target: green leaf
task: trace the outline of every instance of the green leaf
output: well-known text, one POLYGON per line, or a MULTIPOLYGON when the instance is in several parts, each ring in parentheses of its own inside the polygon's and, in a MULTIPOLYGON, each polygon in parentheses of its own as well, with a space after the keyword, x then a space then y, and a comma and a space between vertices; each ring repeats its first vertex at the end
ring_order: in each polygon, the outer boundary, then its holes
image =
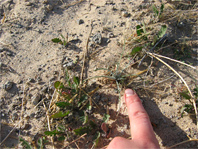
POLYGON ((155 12, 155 16, 158 16, 159 12, 155 5, 152 6, 153 10, 154 14, 155 12))
POLYGON ((94 146, 96 147, 98 145, 100 136, 100 132, 97 131, 96 135, 94 137, 94 146))
POLYGON ((184 91, 178 94, 181 94, 179 95, 185 98, 186 99, 190 99, 192 98, 188 95, 188 91, 184 91))
POLYGON ((87 104, 86 107, 87 110, 91 110, 92 108, 93 107, 89 104, 87 104))
POLYGON ((60 112, 58 112, 52 115, 51 118, 59 118, 67 116, 70 112, 71 111, 64 112, 64 114, 61 110, 60 112))
POLYGON ((136 32, 139 37, 140 35, 141 37, 142 33, 144 33, 144 32, 141 26, 139 25, 137 25, 136 28, 136 32))
POLYGON ((65 137, 64 136, 60 136, 59 138, 58 136, 58 141, 64 141, 65 139, 65 137))
POLYGON ((38 149, 43 149, 44 148, 43 139, 41 138, 39 138, 37 142, 38 146, 39 146, 38 149))
POLYGON ((158 33, 158 37, 161 38, 164 36, 167 30, 167 26, 166 25, 162 25, 160 31, 158 33))
POLYGON ((74 76, 73 79, 74 83, 78 86, 80 82, 80 79, 79 78, 74 76))
POLYGON ((74 130, 75 134, 78 135, 82 135, 86 133, 89 133, 90 132, 90 128, 88 126, 82 127, 82 126, 79 128, 74 130))
POLYGON ((19 138, 20 142, 22 142, 22 146, 26 149, 32 149, 32 147, 27 141, 20 137, 19 138))
POLYGON ((57 130, 60 132, 65 132, 66 129, 64 125, 59 125, 57 130))
POLYGON ((133 48, 130 54, 133 56, 133 55, 142 50, 142 47, 136 47, 134 48, 133 48))
POLYGON ((86 112, 84 110, 84 115, 82 117, 81 115, 79 119, 81 119, 79 120, 83 122, 83 126, 84 125, 88 122, 88 116, 86 112))
POLYGON ((197 85, 195 89, 194 87, 194 93, 193 93, 196 97, 197 99, 198 95, 198 88, 197 85))
POLYGON ((161 4, 160 11, 160 16, 163 12, 164 8, 164 4, 161 4))
POLYGON ((110 116, 111 115, 105 114, 104 114, 103 118, 103 122, 105 122, 105 123, 109 120, 110 116))
POLYGON ((65 38, 61 33, 61 37, 65 40, 65 38))
POLYGON ((64 88, 64 86, 60 81, 56 81, 54 84, 54 86, 56 89, 60 89, 64 88))
POLYGON ((61 108, 64 108, 70 105, 70 103, 66 102, 57 102, 56 105, 61 108))
POLYGON ((53 40, 52 38, 52 42, 56 43, 60 43, 63 44, 62 40, 58 38, 54 38, 53 40))
POLYGON ((44 134, 48 136, 50 136, 54 135, 55 137, 56 134, 60 134, 61 133, 56 130, 52 131, 45 131, 44 134))
POLYGON ((61 83, 60 81, 56 81, 54 84, 54 86, 57 90, 58 89, 61 83))
POLYGON ((64 39, 63 45, 66 46, 67 45, 67 41, 65 40, 64 39))
POLYGON ((191 104, 188 104, 184 105, 180 111, 181 113, 181 117, 183 117, 183 115, 184 111, 188 113, 193 109, 193 106, 191 104))
POLYGON ((90 125, 92 129, 96 129, 97 128, 97 124, 95 123, 91 120, 89 121, 89 125, 90 125))

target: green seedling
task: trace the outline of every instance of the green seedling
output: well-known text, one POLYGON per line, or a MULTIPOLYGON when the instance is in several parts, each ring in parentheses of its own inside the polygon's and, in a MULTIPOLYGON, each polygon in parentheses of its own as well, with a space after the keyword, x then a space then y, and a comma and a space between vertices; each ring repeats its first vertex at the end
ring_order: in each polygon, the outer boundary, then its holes
MULTIPOLYGON (((181 117, 183 117, 184 112, 191 113, 194 111, 193 106, 192 104, 185 104, 181 109, 180 113, 181 111, 181 117)), ((182 96, 185 100, 186 99, 190 100, 191 98, 189 94, 188 95, 188 91, 184 91, 179 93, 181 97, 182 96)), ((198 95, 198 88, 197 85, 195 89, 194 87, 194 93, 193 93, 196 99, 197 99, 198 95)), ((196 105, 198 102, 198 100, 196 100, 196 105)))
POLYGON ((94 144, 93 147, 97 147, 97 146, 99 142, 100 136, 101 136, 99 131, 97 131, 96 135, 94 137, 94 142, 93 140, 94 144))
POLYGON ((191 99, 190 95, 188 95, 188 91, 184 91, 179 93, 180 95, 180 96, 184 97, 184 98, 189 100, 190 99, 191 99))
POLYGON ((87 79, 83 80, 86 81, 90 79, 99 78, 107 78, 109 80, 113 81, 112 84, 115 83, 117 87, 117 91, 119 95, 119 99, 117 112, 118 111, 119 111, 121 104, 121 95, 120 93, 122 88, 125 84, 125 82, 129 77, 134 76, 136 75, 126 74, 125 69, 127 69, 130 65, 132 61, 132 59, 129 63, 124 69, 120 70, 120 66, 121 60, 123 57, 123 55, 125 47, 123 47, 123 51, 120 57, 119 61, 116 66, 116 69, 113 71, 109 70, 111 69, 105 68, 99 68, 94 71, 102 70, 106 70, 107 72, 107 74, 106 75, 91 77, 87 79))
POLYGON ((28 143, 30 142, 28 142, 22 138, 20 136, 19 138, 20 142, 21 142, 23 147, 27 149, 33 149, 33 147, 28 143))
MULTIPOLYGON (((152 36, 152 42, 147 43, 141 46, 137 46, 132 49, 130 55, 133 56, 138 53, 141 53, 143 50, 142 51, 143 47, 151 48, 149 47, 154 46, 152 49, 154 49, 159 43, 166 35, 167 27, 166 25, 162 25, 161 28, 156 35, 152 36)), ((148 37, 149 35, 150 34, 146 33, 146 28, 144 22, 143 25, 137 25, 136 27, 136 31, 137 37, 138 37, 136 41, 140 43, 144 41, 148 41, 148 37)))
POLYGON ((52 118, 58 121, 64 121, 64 125, 68 126, 66 127, 68 128, 62 127, 54 127, 55 129, 51 131, 45 131, 45 135, 50 136, 57 136, 59 141, 65 140, 72 132, 76 135, 81 135, 86 134, 84 133, 90 134, 90 132, 97 132, 97 125, 92 121, 88 119, 88 115, 86 111, 91 109, 90 103, 88 103, 88 98, 89 93, 81 92, 81 91, 85 89, 79 87, 80 82, 79 78, 75 76, 73 77, 70 76, 68 70, 66 70, 65 73, 65 83, 64 83, 60 81, 55 81, 54 86, 56 90, 59 94, 59 100, 54 104, 59 108, 58 112, 54 113, 49 117, 52 118), (77 123, 83 125, 78 128, 72 129, 72 127, 74 127, 73 123, 77 123))
POLYGON ((56 38, 52 39, 52 42, 61 44, 62 45, 66 46, 68 43, 68 36, 66 39, 61 33, 60 37, 61 36, 63 40, 59 39, 61 38, 56 38))
POLYGON ((89 134, 94 131, 94 133, 97 129, 97 126, 91 119, 87 124, 86 126, 82 126, 74 130, 75 134, 78 135, 82 135, 86 133, 89 134))
POLYGON ((52 115, 51 118, 61 118, 66 116, 71 112, 69 111, 65 112, 59 111, 61 112, 58 112, 52 115))
POLYGON ((193 91, 194 91, 193 95, 194 93, 195 98, 198 98, 198 87, 197 85, 196 88, 195 87, 193 91))
POLYGON ((44 149, 45 147, 45 145, 43 145, 47 142, 45 138, 46 137, 39 138, 37 142, 37 145, 36 143, 34 148, 33 146, 29 144, 29 142, 20 137, 19 136, 19 141, 20 141, 22 146, 24 147, 22 148, 29 149, 37 148, 40 149, 44 149))
POLYGON ((41 137, 43 138, 39 138, 37 142, 38 148, 39 149, 44 149, 45 147, 45 145, 44 144, 48 142, 45 137, 41 137))
POLYGON ((110 115, 106 114, 104 114, 103 118, 103 122, 106 123, 107 123, 108 119, 109 121, 110 115))
POLYGON ((154 14, 155 12, 155 17, 156 17, 160 18, 164 10, 164 4, 161 4, 161 6, 159 10, 154 4, 152 7, 154 14))
POLYGON ((45 131, 44 134, 48 136, 58 136, 57 140, 58 139, 60 141, 66 140, 65 139, 67 135, 66 131, 67 133, 67 131, 65 127, 63 126, 58 126, 57 130, 49 131, 45 131))

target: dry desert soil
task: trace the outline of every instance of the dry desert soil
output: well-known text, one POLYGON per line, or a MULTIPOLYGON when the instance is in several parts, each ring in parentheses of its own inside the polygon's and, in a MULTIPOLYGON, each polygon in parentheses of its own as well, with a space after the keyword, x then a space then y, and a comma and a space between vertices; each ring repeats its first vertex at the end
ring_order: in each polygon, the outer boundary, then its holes
MULTIPOLYGON (((194 108, 190 99, 184 82, 171 70, 152 56, 147 54, 145 58, 140 62, 146 51, 166 56, 189 64, 194 67, 189 67, 173 61, 161 58, 178 72, 185 80, 193 94, 194 100, 196 100, 196 90, 198 74, 197 43, 197 27, 198 9, 196 1, 188 0, 90 0, 0 0, 0 7, 0 118, 0 148, 27 148, 19 138, 21 138, 34 148, 105 148, 114 137, 119 136, 131 139, 130 128, 126 107, 123 99, 119 97, 123 95, 125 88, 131 88, 135 90, 141 99, 145 108, 148 113, 161 148, 169 147, 190 139, 196 139, 175 147, 177 148, 198 148, 197 139, 198 135, 194 108), (89 78, 84 84, 80 84, 80 94, 73 95, 74 102, 83 95, 87 95, 87 102, 91 108, 85 109, 86 105, 78 108, 73 106, 78 104, 71 101, 73 113, 61 118, 51 118, 52 114, 60 110, 54 103, 63 100, 61 90, 54 86, 55 81, 60 81, 67 86, 65 70, 68 70, 70 77, 77 76, 80 80, 89 78), (154 36, 158 34, 161 26, 166 26, 166 37, 156 47, 153 51, 148 51, 162 37, 155 40, 154 36), (58 140, 59 135, 53 136, 48 136, 43 132, 56 130, 60 126, 65 128, 63 133, 65 137, 63 141, 58 140), (76 134, 74 130, 87 126, 90 121, 94 123, 94 128, 87 132, 76 134), (148 31, 143 38, 137 39, 139 35, 137 28, 138 24, 148 31), (89 122, 79 120, 81 108, 89 122), (133 47, 142 47, 142 53, 132 54, 133 47), (181 109, 186 105, 191 106, 189 111, 185 110, 182 117, 181 109), (59 37, 62 42, 56 43, 51 40, 59 37), (114 73, 108 72, 100 68, 107 68, 114 73), (94 76, 110 76, 112 79, 94 76), (98 139, 94 139, 95 134, 99 134, 98 139), (39 146, 39 140, 43 140, 43 144, 39 146), (105 123, 103 118, 110 116, 105 123), (154 4, 158 10, 153 10, 154 4), (120 88, 116 87, 116 80, 120 88), (180 93, 186 93, 183 97, 180 93)), ((141 35, 143 30, 139 30, 141 35)))

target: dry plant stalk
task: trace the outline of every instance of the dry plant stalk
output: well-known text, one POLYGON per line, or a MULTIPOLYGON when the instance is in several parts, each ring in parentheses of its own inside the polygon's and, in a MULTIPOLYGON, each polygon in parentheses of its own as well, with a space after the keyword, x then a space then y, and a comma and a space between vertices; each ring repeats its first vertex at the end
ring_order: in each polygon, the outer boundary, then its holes
POLYGON ((80 139, 87 135, 87 133, 84 134, 75 140, 71 142, 65 146, 62 148, 64 148, 72 144, 73 143, 74 143, 80 139))
MULTIPOLYGON (((158 54, 152 53, 153 55, 167 59, 172 61, 177 62, 181 64, 185 65, 193 69, 197 69, 195 67, 180 61, 172 59, 168 57, 164 56, 158 54)), ((148 53, 149 53, 149 52, 148 51, 148 53)))
MULTIPOLYGON (((198 114, 196 104, 196 99, 193 98, 193 95, 189 87, 186 82, 180 74, 169 65, 161 59, 153 54, 153 53, 148 52, 146 53, 160 61, 161 62, 174 72, 183 82, 187 88, 189 93, 190 93, 191 99, 191 101, 193 104, 195 112, 197 125, 197 133, 198 131, 198 114)), ((198 137, 197 134, 196 137, 198 137)))
POLYGON ((179 145, 181 145, 185 143, 194 141, 198 141, 198 139, 191 139, 190 137, 190 139, 176 144, 169 147, 166 149, 170 149, 175 147, 179 145))

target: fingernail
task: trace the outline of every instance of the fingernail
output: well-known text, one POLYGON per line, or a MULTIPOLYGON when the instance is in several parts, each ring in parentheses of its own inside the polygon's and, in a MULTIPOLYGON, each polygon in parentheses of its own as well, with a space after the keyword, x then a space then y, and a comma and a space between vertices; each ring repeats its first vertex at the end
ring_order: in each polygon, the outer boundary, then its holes
POLYGON ((135 91, 131 90, 132 89, 128 89, 126 90, 125 91, 126 97, 127 97, 131 96, 135 94, 135 91))

